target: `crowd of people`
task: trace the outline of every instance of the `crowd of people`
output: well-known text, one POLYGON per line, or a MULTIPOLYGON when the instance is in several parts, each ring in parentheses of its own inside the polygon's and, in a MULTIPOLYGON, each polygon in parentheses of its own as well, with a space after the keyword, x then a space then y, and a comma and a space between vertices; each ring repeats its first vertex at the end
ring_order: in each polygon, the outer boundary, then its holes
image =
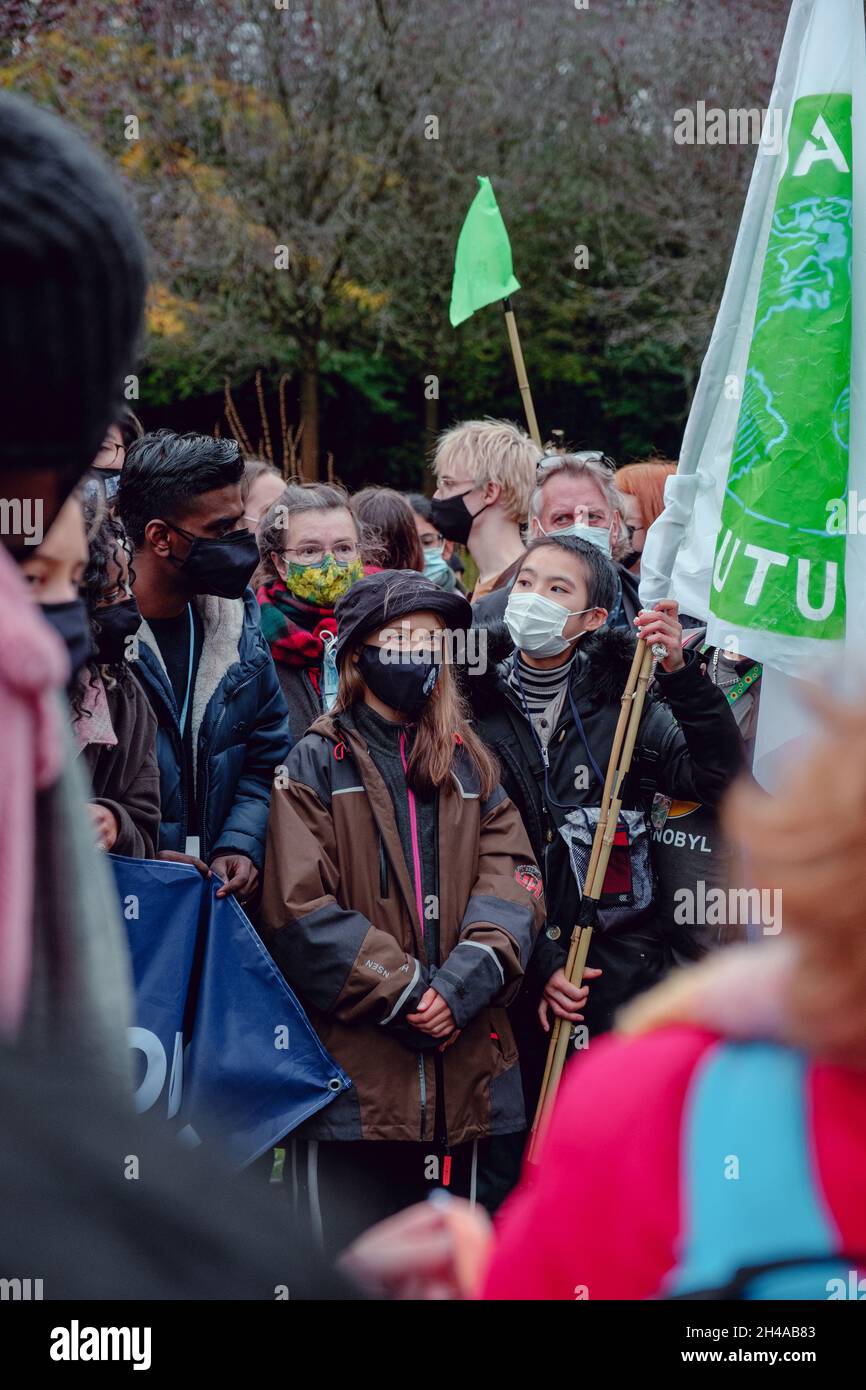
MULTIPOLYGON (((657 457, 620 468, 601 450, 540 449, 518 425, 497 418, 459 422, 437 439, 428 494, 289 479, 230 439, 178 433, 123 406, 121 386, 133 362, 144 288, 143 246, 114 178, 65 126, 7 97, 0 104, 2 486, 8 524, 16 501, 39 500, 44 534, 32 545, 7 524, 0 553, 0 708, 3 712, 3 831, 11 865, 0 916, 0 1083, 16 1116, 27 1113, 21 1080, 60 1039, 77 1086, 98 1075, 103 1104, 123 1108, 130 1089, 131 973, 105 855, 191 863, 243 908, 351 1086, 284 1139, 285 1154, 259 1163, 236 1199, 287 1224, 296 1242, 297 1281, 326 1296, 472 1294, 493 1298, 641 1297, 723 1286, 742 1268, 778 1260, 779 1201, 804 1213, 786 1229, 781 1255, 827 1257, 866 1250, 862 1211, 841 1176, 863 1149, 863 960, 857 933, 859 856, 843 861, 833 833, 844 807, 826 809, 847 901, 827 938, 813 934, 819 894, 809 875, 818 854, 794 796, 768 802, 747 782, 762 670, 746 657, 708 646, 701 623, 669 600, 643 611, 638 594, 641 552, 675 464, 657 457), (565 970, 634 643, 657 654, 582 981, 565 970), (748 923, 681 921, 677 894, 731 881, 735 848, 749 844, 751 880, 784 886, 790 940, 743 942, 748 923), (752 1152, 758 1134, 771 1150, 742 1207, 725 1193, 725 1220, 709 1220, 698 1196, 705 1153, 752 1152), (526 1136, 541 1092, 551 1026, 557 1018, 573 1035, 564 1087, 537 1167, 525 1165, 526 1136), (697 1131, 688 1172, 678 1158, 686 1113, 697 1131), (811 1175, 789 1145, 794 1132, 818 1155, 811 1175), (683 1192, 697 1213, 683 1249, 683 1192), (783 1173, 775 1199, 760 1173, 783 1173), (739 1052, 727 1040, 765 1040, 739 1052), (808 1087, 818 1107, 801 1114, 808 1087)), ((0 1159, 8 1196, 21 1183, 37 1128, 23 1123, 0 1159)), ((863 719, 852 713, 849 750, 862 752, 849 784, 848 838, 862 827, 863 719)), ((223 1297, 254 1284, 254 1252, 226 1254, 223 1297)), ((182 1156, 160 1149, 161 1188, 196 1184, 182 1156)), ((191 1199, 188 1238, 194 1252, 208 1212, 191 1199)), ((158 1269, 135 1287, 149 1297, 162 1287, 158 1269)))

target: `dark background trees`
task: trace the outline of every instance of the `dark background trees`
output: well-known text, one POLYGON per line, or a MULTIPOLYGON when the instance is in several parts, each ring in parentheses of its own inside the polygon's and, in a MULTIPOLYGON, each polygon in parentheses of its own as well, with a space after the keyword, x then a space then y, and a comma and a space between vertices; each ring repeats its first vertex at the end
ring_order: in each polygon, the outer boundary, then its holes
POLYGON ((787 0, 590 0, 585 11, 563 0, 202 0, 7 0, 0 14, 0 83, 49 105, 85 128, 126 174, 152 248, 152 288, 138 408, 146 424, 226 431, 222 387, 227 376, 254 449, 262 438, 254 379, 259 368, 272 441, 281 434, 276 383, 286 377, 285 423, 304 425, 298 453, 306 476, 314 476, 331 452, 336 473, 351 486, 375 480, 411 487, 421 482, 425 448, 436 429, 469 414, 521 415, 500 312, 494 306, 452 331, 447 316, 454 245, 479 172, 491 176, 510 235, 521 291, 514 300, 542 431, 560 427, 575 444, 602 447, 623 461, 654 449, 674 455, 718 303, 754 157, 751 146, 680 146, 673 142, 674 111, 700 101, 727 109, 766 106, 788 9, 787 0), (578 246, 586 247, 590 264, 575 268, 578 246))

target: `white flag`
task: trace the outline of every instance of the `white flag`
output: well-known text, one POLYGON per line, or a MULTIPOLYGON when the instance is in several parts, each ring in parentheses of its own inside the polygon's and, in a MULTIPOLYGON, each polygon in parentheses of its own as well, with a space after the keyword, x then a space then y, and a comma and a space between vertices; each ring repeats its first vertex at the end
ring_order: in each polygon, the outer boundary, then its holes
POLYGON ((764 663, 755 772, 770 786, 776 777, 769 756, 809 729, 809 709, 793 695, 801 677, 816 679, 829 660, 866 655, 866 467, 863 383, 866 338, 866 43, 862 0, 794 0, 764 130, 784 128, 781 150, 762 138, 721 305, 683 440, 678 473, 667 482, 665 512, 650 530, 642 560, 641 599, 645 607, 672 593, 683 611, 708 621, 708 642, 764 663))

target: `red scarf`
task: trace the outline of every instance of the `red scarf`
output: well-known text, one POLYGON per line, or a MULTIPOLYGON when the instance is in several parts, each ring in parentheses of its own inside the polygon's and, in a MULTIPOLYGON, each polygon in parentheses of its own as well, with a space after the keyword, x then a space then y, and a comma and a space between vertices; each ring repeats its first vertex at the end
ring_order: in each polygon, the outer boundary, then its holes
POLYGON ((325 632, 336 634, 337 627, 333 609, 319 607, 296 598, 281 580, 275 578, 259 588, 257 596, 261 611, 262 630, 275 662, 306 668, 317 691, 324 647, 322 636, 325 632))

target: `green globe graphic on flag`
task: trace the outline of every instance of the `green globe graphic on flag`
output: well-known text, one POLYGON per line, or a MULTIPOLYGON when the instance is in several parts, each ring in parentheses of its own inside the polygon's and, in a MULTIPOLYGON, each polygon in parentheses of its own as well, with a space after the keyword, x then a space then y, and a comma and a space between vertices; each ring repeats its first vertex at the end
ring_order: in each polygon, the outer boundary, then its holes
POLYGON ((781 634, 829 639, 843 635, 845 612, 844 575, 845 535, 827 526, 833 500, 845 497, 847 487, 850 390, 852 209, 850 95, 802 97, 792 112, 787 166, 780 180, 764 261, 739 414, 722 509, 711 598, 712 614, 730 623, 781 634))

